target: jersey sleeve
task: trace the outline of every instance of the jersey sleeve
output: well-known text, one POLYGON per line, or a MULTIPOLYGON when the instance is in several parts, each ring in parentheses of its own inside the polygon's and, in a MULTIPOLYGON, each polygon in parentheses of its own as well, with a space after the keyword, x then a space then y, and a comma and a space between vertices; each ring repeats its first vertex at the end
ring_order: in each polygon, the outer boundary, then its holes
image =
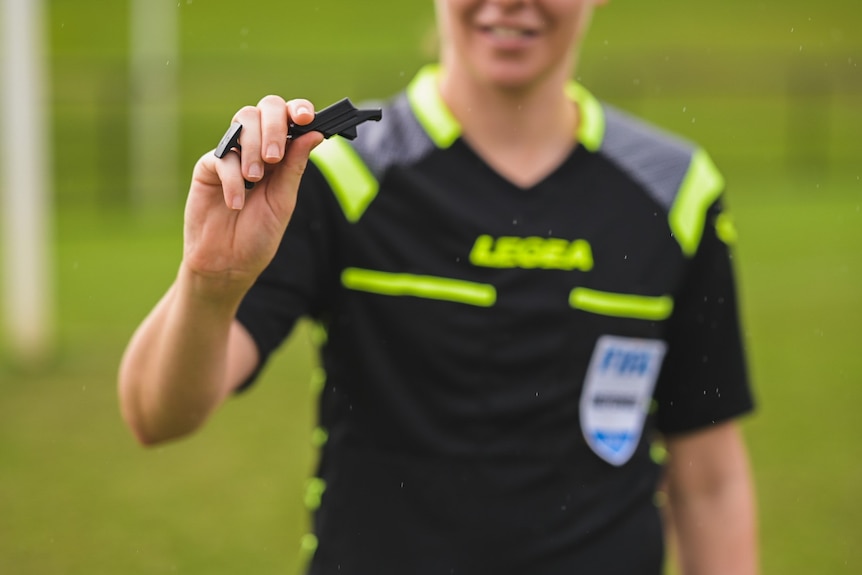
POLYGON ((668 352, 655 394, 658 405, 655 425, 662 433, 679 433, 693 430, 739 416, 753 409, 754 403, 750 385, 739 313, 731 249, 720 237, 724 217, 720 201, 712 205, 707 214, 703 235, 697 251, 691 261, 681 292, 677 297, 674 312, 669 325, 668 352))
POLYGON ((309 162, 300 186, 295 210, 274 258, 243 299, 235 317, 248 330, 259 351, 260 362, 252 377, 240 389, 246 388, 252 383, 271 354, 280 346, 290 333, 298 319, 304 316, 320 317, 326 297, 332 265, 331 238, 326 210, 327 198, 332 198, 327 184, 313 163, 309 162))

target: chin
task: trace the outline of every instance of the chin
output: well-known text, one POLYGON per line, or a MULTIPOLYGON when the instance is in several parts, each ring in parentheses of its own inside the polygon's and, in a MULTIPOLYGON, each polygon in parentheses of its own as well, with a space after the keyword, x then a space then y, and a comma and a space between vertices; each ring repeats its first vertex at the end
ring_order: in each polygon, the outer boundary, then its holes
POLYGON ((546 75, 532 68, 527 68, 520 65, 497 65, 485 70, 482 75, 488 84, 500 89, 509 90, 524 90, 540 82, 546 75))

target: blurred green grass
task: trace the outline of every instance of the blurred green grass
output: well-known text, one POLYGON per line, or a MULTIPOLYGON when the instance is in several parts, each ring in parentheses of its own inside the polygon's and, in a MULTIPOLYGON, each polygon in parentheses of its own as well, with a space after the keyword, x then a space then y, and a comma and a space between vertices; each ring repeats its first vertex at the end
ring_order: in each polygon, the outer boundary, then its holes
MULTIPOLYGON (((231 112, 269 92, 308 96, 321 105, 347 94, 356 100, 394 93, 431 54, 432 3, 319 1, 311 3, 180 1, 180 174, 165 181, 170 201, 140 214, 129 209, 128 155, 127 4, 56 0, 49 2, 55 147, 57 304, 59 310, 56 358, 42 369, 22 369, 8 356, 0 364, 0 574, 169 573, 294 573, 299 565, 299 539, 307 527, 302 490, 316 458, 309 441, 314 412, 309 380, 315 362, 307 328, 301 327, 252 390, 227 406, 193 439, 150 450, 139 449, 119 420, 114 389, 118 361, 129 335, 173 278, 181 255, 182 201, 192 163, 218 139, 231 112)), ((673 0, 646 3, 614 1, 597 14, 578 75, 598 95, 703 143, 723 168, 730 183, 729 201, 741 235, 737 256, 745 322, 760 409, 746 424, 760 498, 764 573, 857 573, 862 571, 862 428, 856 411, 862 400, 862 156, 857 141, 862 129, 862 9, 856 0, 839 0, 816 6, 796 1, 727 2, 706 6, 673 0)))

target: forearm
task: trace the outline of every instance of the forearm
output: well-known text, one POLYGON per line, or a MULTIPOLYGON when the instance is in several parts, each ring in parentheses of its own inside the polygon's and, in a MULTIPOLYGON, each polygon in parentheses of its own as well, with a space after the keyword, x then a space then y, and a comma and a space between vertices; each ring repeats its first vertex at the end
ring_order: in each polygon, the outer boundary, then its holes
POLYGON ((722 487, 722 492, 695 500, 681 501, 674 498, 671 505, 679 552, 680 566, 684 575, 709 575, 713 574, 746 575, 757 573, 756 532, 752 496, 744 481, 722 487))
POLYGON ((669 469, 668 496, 681 572, 685 575, 755 575, 758 571, 757 534, 755 497, 748 462, 741 439, 735 426, 726 423, 727 430, 719 432, 730 437, 719 449, 722 455, 714 459, 686 455, 692 453, 692 448, 678 452, 669 469))
POLYGON ((198 428, 241 379, 251 361, 238 361, 230 345, 233 320, 239 297, 216 297, 214 293, 201 290, 194 275, 181 270, 177 280, 153 310, 132 338, 121 363, 119 387, 121 408, 127 422, 142 443, 152 444, 183 436, 198 428))

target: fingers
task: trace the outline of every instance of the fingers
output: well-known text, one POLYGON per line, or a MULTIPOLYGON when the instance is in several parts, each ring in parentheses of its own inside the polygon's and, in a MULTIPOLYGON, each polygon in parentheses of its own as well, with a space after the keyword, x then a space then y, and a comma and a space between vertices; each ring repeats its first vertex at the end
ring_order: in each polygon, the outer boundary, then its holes
POLYGON ((240 153, 229 153, 217 163, 215 169, 223 185, 225 203, 232 209, 243 209, 247 188, 244 181, 253 183, 261 181, 276 164, 285 163, 288 173, 301 174, 312 148, 319 143, 319 138, 306 135, 294 142, 287 139, 290 124, 306 125, 314 119, 314 108, 310 101, 303 99, 285 100, 278 96, 270 95, 261 99, 256 106, 245 106, 234 115, 233 121, 243 125, 239 137, 240 153), (288 145, 292 153, 287 154, 288 145), (290 160, 285 162, 286 153, 290 160))
POLYGON ((281 97, 270 95, 260 100, 257 106, 245 106, 234 117, 234 121, 241 123, 243 127, 239 140, 242 147, 242 171, 244 178, 252 182, 257 182, 264 176, 266 164, 276 164, 284 158, 287 141, 289 122, 305 125, 314 119, 314 106, 306 99, 297 99, 286 102, 281 97))
POLYGON ((225 203, 230 209, 236 210, 240 210, 244 207, 246 190, 245 185, 245 179, 240 168, 240 159, 239 154, 233 153, 229 153, 223 158, 215 161, 215 170, 219 181, 220 181, 225 203))
POLYGON ((291 121, 299 125, 306 125, 312 121, 315 115, 314 108, 310 101, 303 99, 295 99, 287 102, 288 114, 291 121))
POLYGON ((239 138, 239 142, 242 148, 241 155, 242 160, 241 165, 242 174, 247 181, 257 182, 264 176, 266 155, 272 155, 271 163, 277 161, 280 156, 280 150, 278 141, 279 125, 283 125, 283 139, 286 135, 287 112, 284 101, 276 96, 267 96, 256 106, 245 106, 236 113, 232 121, 242 123, 242 131, 239 138))
POLYGON ((286 102, 281 97, 269 95, 261 99, 257 106, 260 116, 260 141, 261 157, 265 163, 277 163, 283 158, 288 128, 288 118, 286 102))

